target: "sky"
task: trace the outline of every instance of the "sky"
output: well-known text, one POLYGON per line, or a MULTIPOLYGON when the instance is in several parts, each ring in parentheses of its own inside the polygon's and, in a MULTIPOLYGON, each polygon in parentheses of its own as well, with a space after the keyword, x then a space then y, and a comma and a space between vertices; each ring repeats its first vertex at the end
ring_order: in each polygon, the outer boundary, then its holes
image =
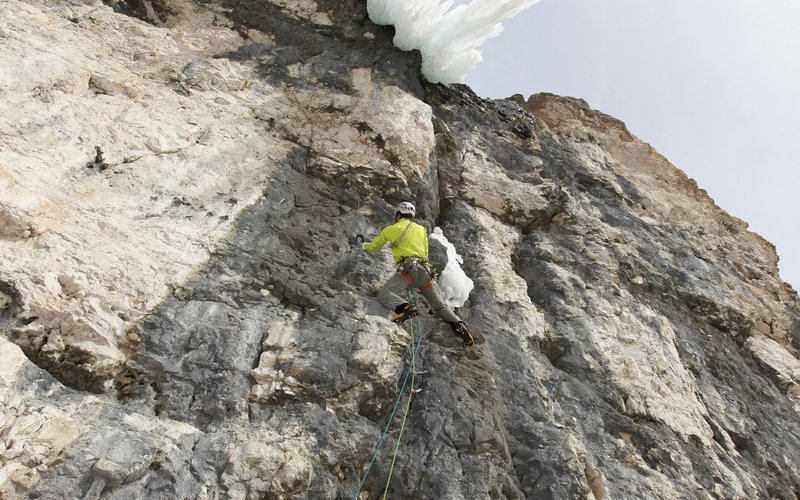
POLYGON ((517 93, 527 96, 542 91, 586 99, 590 106, 623 120, 633 134, 654 147, 707 191, 721 208, 750 224, 750 229, 777 246, 781 278, 800 291, 800 161, 795 153, 800 140, 800 0, 543 0, 504 23, 505 32, 480 46, 484 60, 469 72, 464 81, 483 97, 502 98, 517 93))

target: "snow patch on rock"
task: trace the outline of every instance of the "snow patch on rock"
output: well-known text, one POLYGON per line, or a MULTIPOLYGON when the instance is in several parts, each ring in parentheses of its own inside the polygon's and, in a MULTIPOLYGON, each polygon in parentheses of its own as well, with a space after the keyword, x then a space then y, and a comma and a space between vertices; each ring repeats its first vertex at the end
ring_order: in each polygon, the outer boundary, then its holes
POLYGON ((430 237, 440 242, 446 247, 448 260, 444 270, 442 270, 438 282, 439 287, 446 305, 452 308, 457 308, 463 306, 468 299, 470 293, 474 287, 473 281, 468 277, 461 267, 463 263, 463 259, 457 252, 454 245, 445 237, 441 229, 436 227, 430 237))

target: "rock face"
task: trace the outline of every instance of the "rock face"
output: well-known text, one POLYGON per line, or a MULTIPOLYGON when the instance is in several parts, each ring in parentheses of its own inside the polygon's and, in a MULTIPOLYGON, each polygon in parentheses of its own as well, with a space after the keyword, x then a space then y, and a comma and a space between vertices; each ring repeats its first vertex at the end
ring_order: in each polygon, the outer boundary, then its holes
MULTIPOLYGON (((775 248, 715 205, 704 191, 618 121, 575 99, 545 94, 494 101, 482 100, 464 86, 436 86, 420 82, 418 53, 403 53, 391 46, 391 30, 372 25, 361 0, 144 1, 140 0, 8 1, 0 13, 0 63, 15 70, 0 72, 0 333, 0 496, 7 498, 353 498, 391 410, 409 359, 409 332, 389 322, 373 294, 393 270, 387 252, 376 257, 354 247, 354 234, 374 235, 391 219, 396 202, 414 200, 423 225, 440 227, 462 256, 476 287, 460 312, 483 341, 466 351, 437 319, 424 315, 425 338, 417 360, 415 393, 389 488, 391 498, 794 498, 800 495, 800 306, 796 292, 778 278, 775 248)), ((399 419, 365 483, 361 498, 374 498, 384 490, 399 419)))

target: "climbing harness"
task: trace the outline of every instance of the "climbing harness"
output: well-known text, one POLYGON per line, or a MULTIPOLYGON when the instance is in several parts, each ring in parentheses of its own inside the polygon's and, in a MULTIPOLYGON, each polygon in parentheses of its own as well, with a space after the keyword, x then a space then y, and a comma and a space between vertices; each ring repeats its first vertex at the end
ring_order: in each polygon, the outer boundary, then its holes
POLYGON ((424 268, 430 272, 430 263, 427 258, 415 257, 402 257, 398 262, 396 267, 397 267, 398 272, 406 272, 418 265, 422 265, 424 268))
POLYGON ((397 270, 406 281, 409 287, 411 287, 411 277, 409 273, 412 268, 419 265, 423 267, 428 273, 431 279, 428 283, 419 288, 419 292, 424 292, 432 288, 436 282, 434 271, 428 259, 419 257, 402 257, 396 266, 397 270))
MULTIPOLYGON (((387 479, 382 499, 386 499, 398 452, 400 443, 410 409, 411 402, 414 394, 419 392, 414 390, 415 374, 415 363, 417 354, 421 346, 423 337, 424 337, 420 322, 420 317, 416 316, 410 324, 409 330, 410 340, 409 349, 411 352, 411 357, 410 364, 405 376, 401 387, 395 400, 393 407, 386 425, 380 438, 376 446, 371 460, 367 468, 356 492, 353 497, 353 500, 357 500, 358 495, 360 494, 377 457, 378 452, 385 439, 395 415, 398 406, 404 393, 410 373, 411 377, 411 388, 408 398, 399 433, 394 450, 389 473, 387 479), (416 323, 417 338, 415 346, 415 324, 416 323)), ((416 292, 412 290, 412 303, 416 306, 417 300, 417 296, 416 292)))

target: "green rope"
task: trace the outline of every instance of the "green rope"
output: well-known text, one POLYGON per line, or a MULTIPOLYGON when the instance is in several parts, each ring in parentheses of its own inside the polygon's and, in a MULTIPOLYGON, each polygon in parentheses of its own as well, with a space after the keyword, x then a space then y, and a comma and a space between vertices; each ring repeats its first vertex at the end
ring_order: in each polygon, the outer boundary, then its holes
MULTIPOLYGON (((407 371, 401 388, 395 400, 391 413, 381 436, 376 446, 371 460, 364 474, 356 492, 353 497, 353 500, 356 500, 363 488, 376 459, 379 450, 388 432, 408 381, 409 370, 407 371)), ((410 370, 412 377, 411 395, 413 394, 414 364, 415 357, 421 346, 423 335, 419 335, 416 347, 414 346, 413 329, 413 321, 411 327, 411 341, 409 347, 412 353, 412 361, 410 370)), ((413 302, 416 307, 417 299, 416 292, 412 290, 413 294, 413 302)), ((407 408, 403 422, 405 422, 408 412, 407 408)), ((395 464, 393 458, 392 466, 395 464)), ((416 320, 420 320, 417 316, 416 320)))
MULTIPOLYGON (((413 397, 415 376, 415 366, 416 350, 412 350, 412 355, 410 367, 411 373, 412 373, 410 390, 405 411, 396 443, 390 468, 383 496, 383 500, 386 500, 387 495, 391 480, 399 448, 413 397)), ((409 330, 410 330, 411 344, 413 347, 414 343, 414 321, 412 321, 409 330)))

